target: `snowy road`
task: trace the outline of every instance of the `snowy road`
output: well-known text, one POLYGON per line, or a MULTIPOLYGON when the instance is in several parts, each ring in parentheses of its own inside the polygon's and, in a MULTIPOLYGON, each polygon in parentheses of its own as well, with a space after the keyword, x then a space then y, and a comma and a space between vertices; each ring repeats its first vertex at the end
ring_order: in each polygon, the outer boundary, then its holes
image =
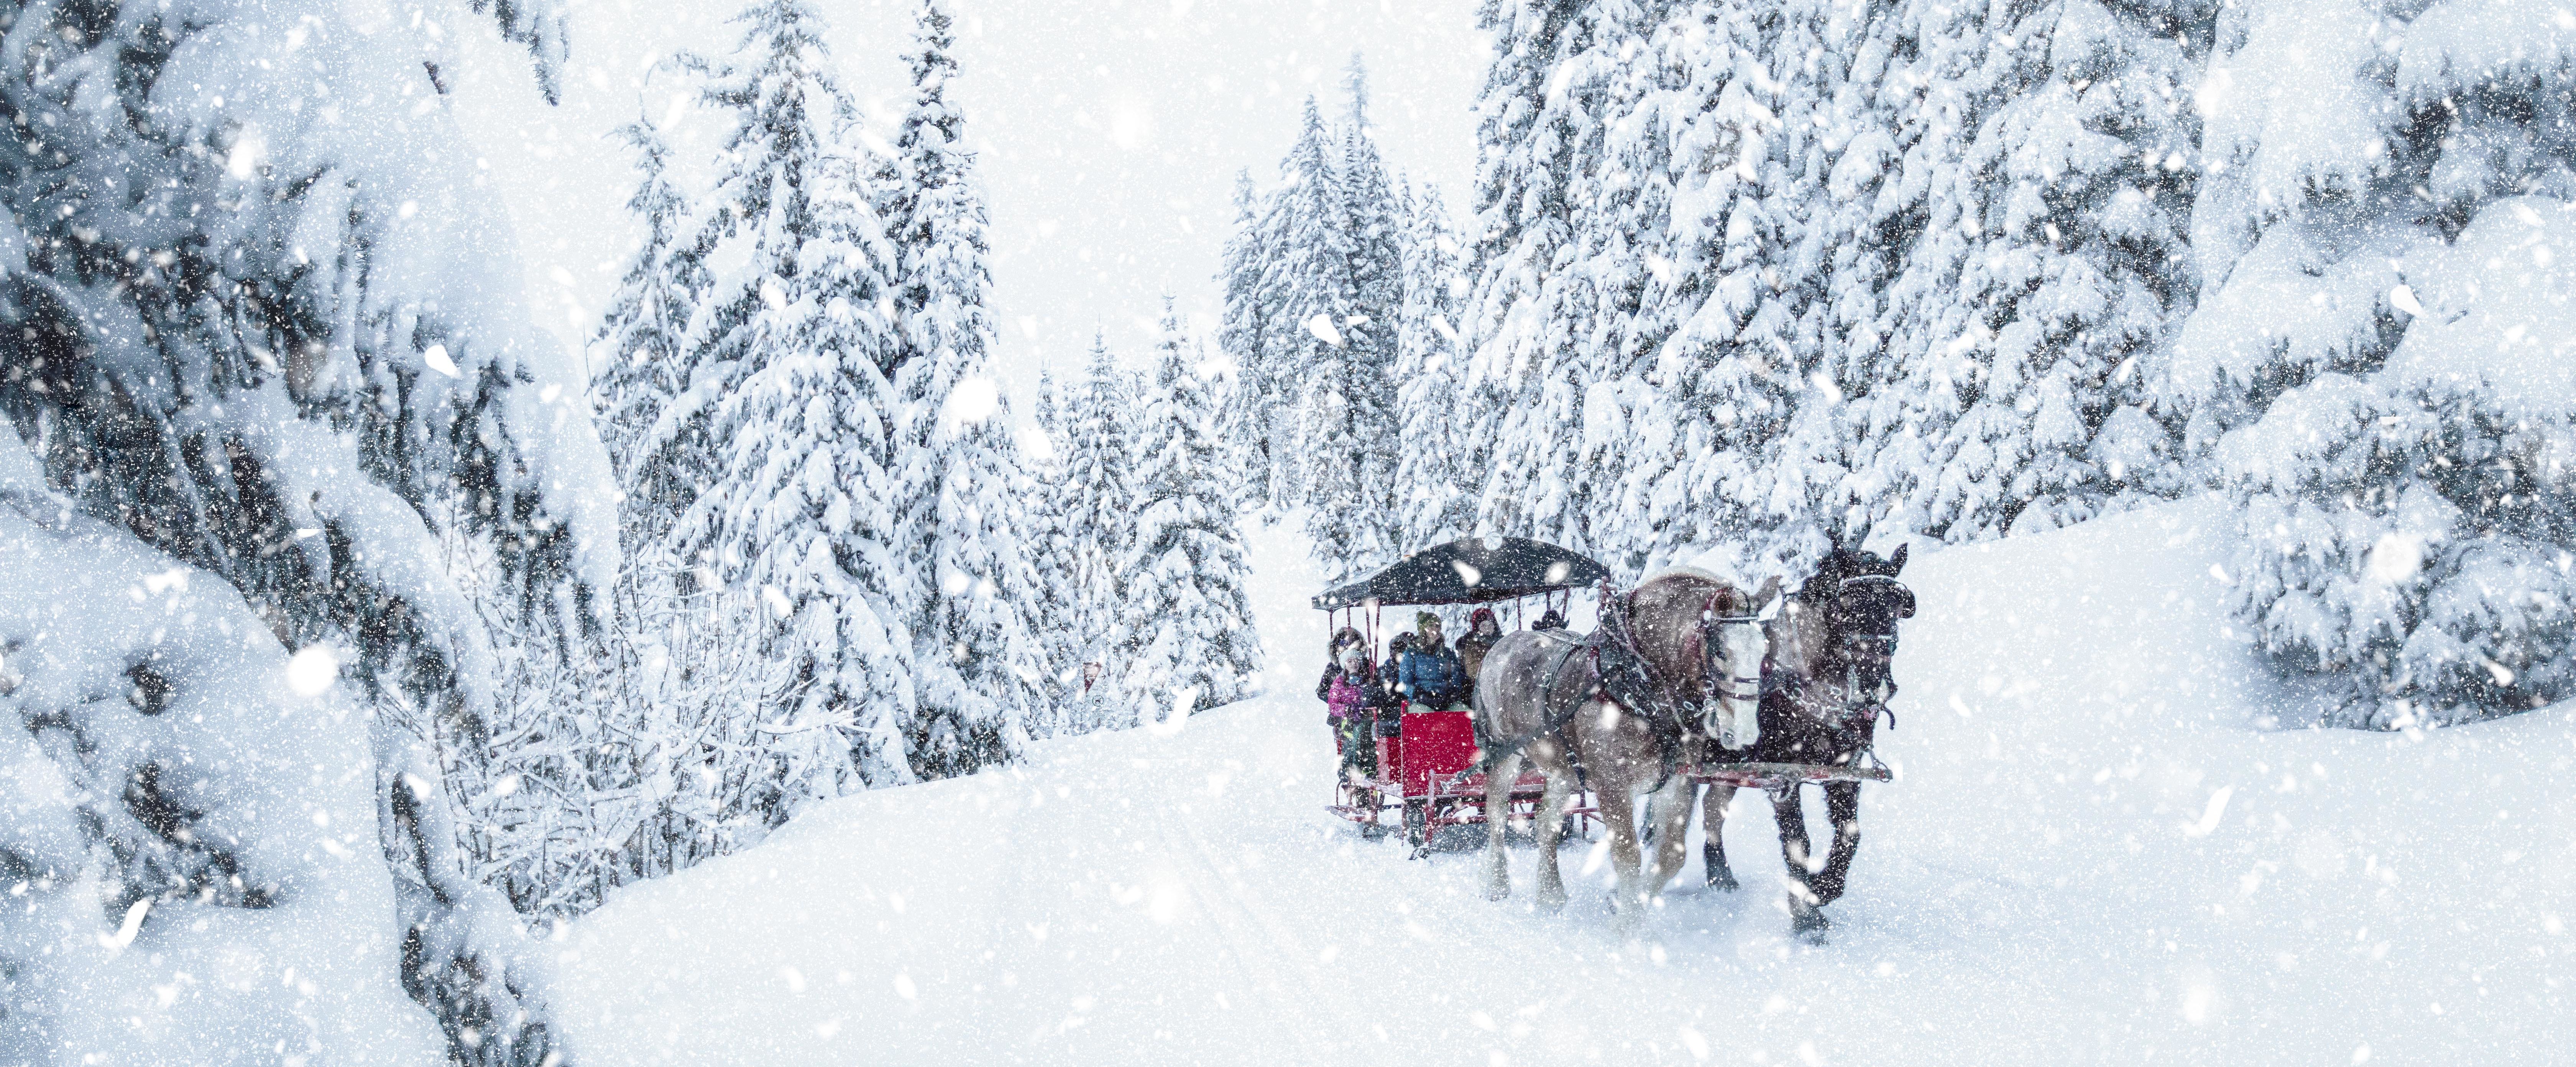
POLYGON ((1788 942, 1768 813, 1740 804, 1727 832, 1744 892, 1702 892, 1696 862, 1636 942, 1613 939, 1599 891, 1551 916, 1527 907, 1528 852, 1515 857, 1522 896, 1498 906, 1477 895, 1475 853, 1459 848, 1413 863, 1396 842, 1366 843, 1325 814, 1332 750, 1309 692, 1323 637, 1299 547, 1281 533, 1251 535, 1274 696, 1199 716, 1169 735, 1138 731, 1042 744, 1026 764, 999 773, 848 798, 807 816, 752 851, 622 893, 560 939, 564 1012, 583 1063, 920 1064, 2068 1063, 2547 1063, 2575 1059, 2576 714, 2564 706, 2497 723, 2409 736, 2249 729, 2248 720, 2277 700, 2224 629, 2206 506, 2186 504, 2061 533, 1923 557, 1906 575, 1924 604, 1901 653, 1901 726, 1885 743, 1900 780, 1866 794, 1864 845, 1828 947, 1788 942))

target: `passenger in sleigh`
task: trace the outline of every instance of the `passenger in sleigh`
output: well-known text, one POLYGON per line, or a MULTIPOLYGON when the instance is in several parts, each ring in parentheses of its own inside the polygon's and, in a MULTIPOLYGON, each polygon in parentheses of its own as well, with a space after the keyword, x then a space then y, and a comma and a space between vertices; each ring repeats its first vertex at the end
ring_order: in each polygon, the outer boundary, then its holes
POLYGON ((1503 636, 1496 614, 1492 609, 1479 607, 1470 614, 1469 633, 1456 640, 1455 649, 1464 669, 1467 689, 1472 694, 1479 677, 1482 663, 1487 653, 1503 636))
POLYGON ((1400 658, 1396 688, 1410 703, 1409 711, 1467 710, 1468 681, 1466 671, 1457 654, 1443 641, 1441 621, 1435 613, 1424 611, 1417 614, 1417 631, 1410 649, 1400 658))
POLYGON ((1328 706, 1327 724, 1333 729, 1341 757, 1341 772, 1346 778, 1372 777, 1378 772, 1374 724, 1377 707, 1394 703, 1373 666, 1369 662, 1365 643, 1345 644, 1336 640, 1337 662, 1328 663, 1316 693, 1328 706))

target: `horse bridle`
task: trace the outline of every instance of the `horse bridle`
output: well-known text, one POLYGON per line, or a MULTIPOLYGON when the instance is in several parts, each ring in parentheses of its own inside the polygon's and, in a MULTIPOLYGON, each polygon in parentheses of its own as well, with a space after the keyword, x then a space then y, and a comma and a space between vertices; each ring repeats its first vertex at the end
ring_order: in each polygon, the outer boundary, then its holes
MULTIPOLYGON (((1889 631, 1884 633, 1844 632, 1837 638, 1847 654, 1856 654, 1872 651, 1882 652, 1886 657, 1892 658, 1898 639, 1891 620, 1889 631)), ((1911 599, 1911 591, 1893 576, 1872 574, 1848 577, 1838 580, 1838 586, 1845 590, 1855 585, 1888 587, 1904 593, 1911 599)), ((1913 614, 1910 603, 1899 619, 1913 614)))
POLYGON ((1749 677, 1735 675, 1729 667, 1721 662, 1723 643, 1719 638, 1723 627, 1740 625, 1759 627, 1762 620, 1758 614, 1732 615, 1715 614, 1713 597, 1702 613, 1702 643, 1707 660, 1708 694, 1716 699, 1759 701, 1761 694, 1760 664, 1755 663, 1755 674, 1749 677))

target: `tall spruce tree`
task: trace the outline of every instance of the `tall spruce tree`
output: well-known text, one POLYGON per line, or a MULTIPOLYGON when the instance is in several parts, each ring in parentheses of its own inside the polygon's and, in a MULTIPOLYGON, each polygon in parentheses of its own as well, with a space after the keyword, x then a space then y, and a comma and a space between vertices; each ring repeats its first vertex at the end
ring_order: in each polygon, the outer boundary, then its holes
POLYGON ((772 612, 757 638, 771 660, 787 666, 798 688, 772 733, 781 800, 769 818, 782 822, 806 803, 851 790, 918 780, 910 749, 917 714, 904 612, 894 598, 901 580, 892 507, 890 422, 898 407, 883 371, 901 345, 890 314, 895 256, 866 176, 879 167, 848 133, 854 109, 834 78, 822 20, 803 0, 759 0, 735 20, 745 29, 733 63, 712 72, 704 97, 734 115, 709 239, 747 242, 737 267, 717 279, 712 313, 683 402, 705 423, 716 476, 675 525, 675 537, 727 584, 759 595, 772 612))
MULTIPOLYGON (((1349 467, 1347 455, 1330 464, 1318 453, 1350 445, 1333 434, 1346 420, 1345 376, 1331 372, 1353 364, 1342 354, 1354 299, 1348 201, 1337 166, 1342 149, 1312 96, 1305 101, 1300 135, 1282 164, 1282 186, 1269 200, 1260 238, 1271 251, 1264 264, 1261 298, 1276 326, 1261 360, 1272 412, 1263 430, 1272 462, 1272 505, 1285 508, 1310 503, 1310 478, 1324 475, 1348 484, 1357 476, 1331 473, 1327 466, 1349 467)), ((1333 500, 1347 500, 1355 490, 1343 488, 1333 500)))
POLYGON ((1485 477, 1477 523, 1482 530, 1536 537, 1586 552, 1594 550, 1588 527, 1593 473, 1569 429, 1585 426, 1584 385, 1605 339, 1593 317, 1600 296, 1641 264, 1606 261, 1582 243, 1609 230, 1587 230, 1587 223, 1626 187, 1610 179, 1603 147, 1614 96, 1643 74, 1626 69, 1639 12, 1624 5, 1491 0, 1479 10, 1482 24, 1497 35, 1496 58, 1478 102, 1480 151, 1476 196, 1475 290, 1467 308, 1470 342, 1469 453, 1485 477), (1605 267, 1613 278, 1594 277, 1591 266, 1605 267))
POLYGON ((1882 326, 1889 358, 1860 432, 1875 516, 1908 530, 1959 542, 2063 525, 2097 514, 2120 490, 2164 469, 2166 429, 2147 413, 2147 389, 2172 310, 2189 302, 2182 219, 2193 182, 2185 163, 2198 135, 2183 98, 2194 68, 2177 39, 2206 42, 2215 5, 2184 2, 2117 11, 2090 0, 2057 0, 2026 13, 1928 7, 1932 110, 1922 112, 1894 190, 1923 221, 1889 290, 1882 326))
MULTIPOLYGON (((457 1064, 531 1063, 555 1057, 543 977, 506 899, 468 876, 446 768, 482 759, 490 735, 494 634, 439 558, 442 540, 475 545, 515 624, 577 640, 618 563, 607 471, 571 360, 529 322, 508 269, 514 245, 446 103, 436 26, 358 19, 334 4, 166 4, 14 5, 0 16, 0 112, 18 133, 0 141, 0 403, 19 439, 0 449, 15 554, 10 582, 60 589, 74 567, 114 587, 161 587, 162 634, 100 605, 81 629, 0 627, 27 670, 13 759, 58 774, 81 810, 42 802, 0 832, 19 882, 26 919, 0 941, 0 968, 24 997, 9 1008, 12 1048, 52 1059, 71 1035, 127 1031, 123 1007, 152 997, 132 967, 108 965, 92 940, 103 900, 133 921, 128 961, 250 958, 311 968, 312 985, 241 999, 192 990, 140 1057, 210 1063, 290 1039, 298 1053, 355 1061, 435 1056, 438 1028, 457 1064), (303 685, 341 680, 337 693, 276 705, 286 650, 304 655, 303 685), (294 77, 277 75, 282 26, 327 44, 293 54, 294 77), (319 837, 334 859, 325 872, 296 857, 319 837), (437 1026, 400 1003, 397 987, 431 1010, 437 1026), (292 767, 260 755, 293 749, 292 767)), ((506 37, 529 45, 548 93, 563 51, 559 9, 544 3, 489 8, 506 37)))
POLYGON ((991 372, 992 323, 984 205, 963 140, 964 115, 946 92, 956 73, 950 15, 943 0, 924 0, 916 9, 910 68, 914 99, 894 143, 900 170, 887 221, 897 262, 893 290, 902 350, 895 371, 894 518, 900 539, 898 593, 910 637, 919 713, 911 731, 925 770, 957 774, 1000 759, 1021 747, 1032 723, 1044 722, 1046 658, 1022 606, 1035 604, 1041 581, 1030 556, 1028 498, 1035 486, 1021 462, 1013 420, 991 372))
POLYGON ((1097 687, 1074 724, 1078 730, 1132 724, 1135 712, 1113 698, 1117 673, 1128 650, 1115 644, 1117 622, 1127 607, 1126 565, 1135 545, 1134 443, 1130 431, 1134 414, 1135 390, 1107 347, 1104 336, 1095 335, 1083 385, 1068 411, 1065 462, 1060 496, 1075 601, 1073 617, 1063 620, 1077 636, 1081 663, 1102 663, 1108 688, 1097 687))
POLYGON ((1294 400, 1294 392, 1285 390, 1271 355, 1277 331, 1295 327, 1278 319, 1270 303, 1276 292, 1264 284, 1275 250, 1262 223, 1271 215, 1267 197, 1258 189, 1247 171, 1237 173, 1234 194, 1235 224, 1223 249, 1218 279, 1224 291, 1219 344, 1235 363, 1234 388, 1228 393, 1220 424, 1240 480, 1239 502, 1257 506, 1273 501, 1274 468, 1287 457, 1274 455, 1273 429, 1281 406, 1294 400))
POLYGON ((593 387, 601 414, 600 431, 625 494, 619 509, 620 528, 631 547, 657 546, 674 518, 711 472, 686 461, 708 456, 706 443, 687 436, 702 427, 693 421, 666 430, 661 424, 665 410, 686 390, 692 315, 712 284, 690 198, 671 175, 671 149, 663 133, 641 117, 616 131, 635 153, 639 184, 626 206, 645 226, 645 240, 630 262, 594 337, 593 387))
POLYGON ((1081 599, 1074 579, 1075 553, 1067 518, 1069 503, 1064 430, 1059 393, 1049 364, 1042 359, 1031 427, 1044 447, 1028 459, 1029 484, 1023 498, 1028 524, 1028 550, 1038 583, 1026 616, 1039 641, 1043 659, 1041 688, 1048 717, 1043 728, 1033 724, 1030 732, 1044 737, 1069 726, 1068 707, 1080 691, 1079 670, 1086 635, 1079 628, 1081 599))
MULTIPOLYGON (((1348 113, 1335 160, 1322 161, 1298 187, 1315 195, 1291 198, 1305 204, 1297 237, 1303 247, 1330 240, 1342 256, 1337 264, 1329 251, 1287 257, 1285 265, 1303 285, 1283 304, 1298 321, 1327 320, 1305 330, 1305 343, 1290 351, 1305 390, 1300 437, 1308 517, 1306 529, 1330 578, 1374 571, 1392 562, 1402 548, 1394 481, 1402 448, 1393 376, 1403 295, 1403 210, 1367 120, 1365 71, 1356 55, 1347 70, 1348 113)), ((1324 132, 1309 102, 1309 131, 1324 132)))
POLYGON ((1128 599, 1116 614, 1118 632, 1111 643, 1123 650, 1118 691, 1161 714, 1187 713, 1233 702, 1253 693, 1261 667, 1260 647, 1244 585, 1249 574, 1235 526, 1236 515, 1226 483, 1228 463, 1211 431, 1216 410, 1202 368, 1207 361, 1198 340, 1187 333, 1170 299, 1166 298, 1156 345, 1152 384, 1143 408, 1142 431, 1136 452, 1137 527, 1134 552, 1125 564, 1128 599))
POLYGON ((1461 248, 1435 186, 1427 184, 1402 197, 1404 220, 1402 302, 1397 315, 1397 359, 1392 376, 1397 389, 1401 447, 1393 481, 1399 550, 1409 551, 1465 535, 1473 529, 1474 485, 1466 480, 1458 418, 1463 357, 1455 321, 1465 282, 1459 266, 1461 248))

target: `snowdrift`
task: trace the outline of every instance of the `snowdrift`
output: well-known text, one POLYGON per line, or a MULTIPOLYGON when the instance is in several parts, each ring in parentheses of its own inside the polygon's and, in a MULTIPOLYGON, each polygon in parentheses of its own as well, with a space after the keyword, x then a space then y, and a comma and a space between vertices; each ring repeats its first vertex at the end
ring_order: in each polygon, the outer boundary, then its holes
POLYGON ((2205 499, 1921 559, 1906 574, 1924 606, 1903 639, 1898 729, 1883 738, 1898 781, 1865 792, 1865 840, 1828 946, 1789 942, 1772 827, 1763 805, 1739 803, 1726 830, 1743 892, 1703 892, 1695 863, 1633 943, 1609 935, 1601 864, 1572 843, 1577 902, 1556 916, 1530 910, 1526 848, 1514 860, 1522 896, 1500 906, 1479 899, 1474 854, 1463 847, 1410 863, 1397 843, 1366 843, 1324 813, 1333 761, 1320 710, 1302 698, 1325 641, 1301 547, 1280 534, 1250 537, 1276 696, 1214 710, 1167 734, 1148 730, 1039 744, 1025 765, 966 779, 867 794, 824 806, 751 851, 624 892, 557 939, 571 1039, 584 1062, 801 1063, 1868 1063, 2541 1063, 2569 1048, 2576 902, 2576 710, 2560 707, 2484 724, 2403 735, 2259 727, 2297 697, 2261 673, 2220 607, 2225 510, 2205 499))

